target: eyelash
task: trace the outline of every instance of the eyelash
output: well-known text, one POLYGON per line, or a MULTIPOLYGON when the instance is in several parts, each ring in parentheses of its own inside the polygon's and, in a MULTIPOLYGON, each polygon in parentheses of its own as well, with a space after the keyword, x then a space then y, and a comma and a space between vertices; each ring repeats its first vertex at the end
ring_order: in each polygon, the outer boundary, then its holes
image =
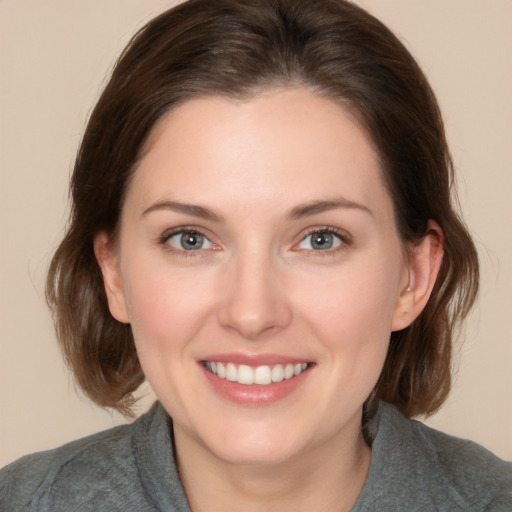
POLYGON ((337 247, 321 250, 307 249, 303 251, 308 255, 325 257, 332 256, 339 252, 347 249, 352 243, 352 239, 349 234, 336 228, 329 226, 322 226, 309 229, 301 238, 299 242, 293 246, 296 247, 310 236, 316 233, 319 234, 329 234, 334 236, 339 239, 340 243, 337 247))
POLYGON ((195 227, 188 227, 186 226, 177 228, 164 232, 160 237, 158 241, 167 251, 180 255, 182 257, 199 257, 204 255, 205 250, 212 251, 219 250, 214 248, 212 249, 185 250, 176 248, 170 245, 169 241, 173 236, 186 234, 195 235, 199 235, 205 238, 211 244, 217 247, 215 243, 211 241, 209 235, 195 227))
MULTIPOLYGON (((328 226, 309 228, 304 235, 303 234, 298 242, 294 244, 292 249, 296 252, 301 251, 311 256, 321 256, 323 257, 330 256, 344 250, 352 244, 352 239, 347 233, 338 229, 328 226), (304 242, 307 238, 315 233, 320 234, 328 234, 333 235, 340 240, 339 245, 333 248, 329 248, 324 250, 304 249, 298 249, 297 246, 304 242)), ((173 237, 177 235, 189 234, 194 235, 199 235, 205 238, 211 244, 218 247, 215 243, 211 241, 209 235, 195 227, 188 227, 186 226, 177 228, 164 232, 159 238, 158 242, 165 247, 167 251, 177 254, 183 257, 197 257, 204 256, 205 251, 215 251, 220 249, 203 249, 193 250, 177 249, 169 244, 169 240, 173 237)))

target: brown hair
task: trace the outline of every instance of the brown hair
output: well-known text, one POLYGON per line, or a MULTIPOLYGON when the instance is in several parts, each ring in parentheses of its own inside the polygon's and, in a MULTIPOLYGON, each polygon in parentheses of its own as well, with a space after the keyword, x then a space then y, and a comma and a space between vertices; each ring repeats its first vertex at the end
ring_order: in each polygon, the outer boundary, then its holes
POLYGON ((429 84, 411 54, 384 25, 359 7, 341 0, 190 0, 154 18, 135 35, 121 56, 91 116, 79 150, 71 182, 72 210, 68 230, 52 261, 47 280, 47 297, 54 314, 58 338, 65 358, 80 386, 95 403, 128 413, 133 402, 133 394, 144 378, 136 353, 130 326, 117 322, 109 312, 100 270, 93 251, 93 238, 102 230, 115 234, 123 202, 123 195, 144 144, 158 119, 177 104, 197 95, 224 95, 246 98, 267 87, 293 85, 312 87, 319 93, 341 102, 355 114, 374 142, 394 205, 398 230, 404 242, 417 243, 426 235, 428 219, 434 219, 444 231, 444 257, 438 280, 426 308, 410 327, 392 333, 389 351, 375 395, 396 405, 407 416, 432 413, 445 401, 450 388, 452 342, 457 323, 465 316, 475 300, 478 284, 478 261, 474 244, 453 207, 453 169, 438 105, 429 84))

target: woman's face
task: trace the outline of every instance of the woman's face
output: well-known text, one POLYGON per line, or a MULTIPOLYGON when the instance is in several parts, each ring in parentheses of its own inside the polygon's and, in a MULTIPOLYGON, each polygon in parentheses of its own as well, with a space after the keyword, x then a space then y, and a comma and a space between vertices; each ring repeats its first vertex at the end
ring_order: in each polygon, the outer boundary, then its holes
POLYGON ((394 219, 392 202, 385 187, 375 151, 363 130, 341 106, 304 89, 277 89, 240 102, 216 96, 190 100, 166 115, 155 129, 129 187, 123 208, 119 238, 113 251, 111 270, 104 271, 112 312, 119 320, 131 323, 142 368, 155 393, 173 419, 176 432, 197 447, 227 462, 269 464, 285 461, 327 443, 356 438, 360 431, 361 407, 377 381, 383 365, 391 331, 400 327, 400 296, 408 285, 408 272, 394 219))

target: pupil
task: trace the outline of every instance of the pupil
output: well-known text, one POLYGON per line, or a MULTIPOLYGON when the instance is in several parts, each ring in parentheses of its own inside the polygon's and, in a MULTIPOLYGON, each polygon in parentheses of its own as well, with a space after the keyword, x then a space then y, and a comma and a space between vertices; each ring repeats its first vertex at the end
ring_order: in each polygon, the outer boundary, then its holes
POLYGON ((199 234, 195 233, 186 233, 182 235, 181 240, 182 245, 185 250, 190 250, 202 247, 203 236, 199 234))
POLYGON ((332 237, 333 236, 328 233, 318 233, 313 237, 312 242, 312 246, 317 249, 323 249, 323 250, 331 248, 332 244, 332 237))

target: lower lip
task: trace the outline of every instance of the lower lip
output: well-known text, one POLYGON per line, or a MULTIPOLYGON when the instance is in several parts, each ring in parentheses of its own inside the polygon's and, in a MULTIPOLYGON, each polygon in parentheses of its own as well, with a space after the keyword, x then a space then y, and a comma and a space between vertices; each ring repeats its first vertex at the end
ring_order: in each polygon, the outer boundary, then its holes
POLYGON ((267 385, 245 385, 230 381, 219 377, 209 371, 200 364, 204 374, 213 389, 217 394, 233 403, 249 406, 259 406, 271 404, 283 399, 293 393, 296 389, 302 385, 309 375, 311 367, 309 367, 297 376, 280 382, 267 385))

